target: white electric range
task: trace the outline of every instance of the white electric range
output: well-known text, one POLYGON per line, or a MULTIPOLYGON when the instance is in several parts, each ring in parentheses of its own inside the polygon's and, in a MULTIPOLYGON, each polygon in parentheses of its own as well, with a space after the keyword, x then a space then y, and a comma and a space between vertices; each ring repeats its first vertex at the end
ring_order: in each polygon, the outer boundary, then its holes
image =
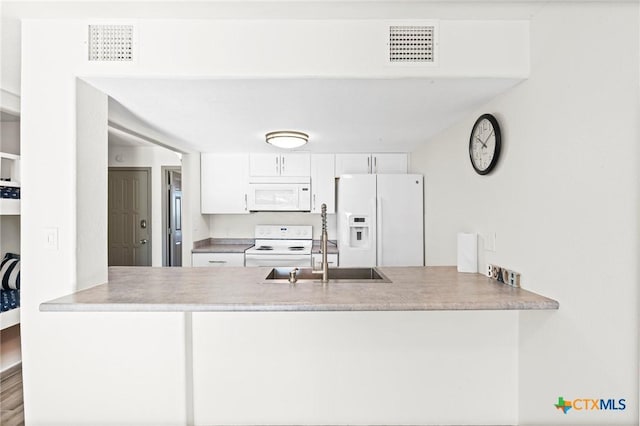
POLYGON ((255 246, 250 248, 245 251, 245 266, 302 267, 310 267, 312 264, 312 258, 311 254, 313 242, 313 228, 309 225, 294 225, 290 226, 282 225, 257 225, 255 229, 255 246))

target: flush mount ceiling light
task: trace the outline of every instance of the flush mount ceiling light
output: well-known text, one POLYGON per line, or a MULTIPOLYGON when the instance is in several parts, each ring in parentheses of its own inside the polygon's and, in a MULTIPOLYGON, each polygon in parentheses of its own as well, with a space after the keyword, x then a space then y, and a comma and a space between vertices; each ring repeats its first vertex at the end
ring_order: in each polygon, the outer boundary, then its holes
POLYGON ((308 142, 309 136, 304 133, 296 131, 274 131, 266 134, 266 142, 274 146, 281 148, 291 149, 296 148, 302 146, 308 142))

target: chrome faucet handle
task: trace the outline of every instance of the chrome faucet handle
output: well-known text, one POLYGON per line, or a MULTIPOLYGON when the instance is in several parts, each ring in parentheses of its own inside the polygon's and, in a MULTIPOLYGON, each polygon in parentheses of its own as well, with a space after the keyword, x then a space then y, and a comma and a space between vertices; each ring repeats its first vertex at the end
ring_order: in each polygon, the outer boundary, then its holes
POLYGON ((296 283, 297 281, 297 273, 299 270, 298 268, 294 268, 289 274, 289 282, 292 283, 296 283))

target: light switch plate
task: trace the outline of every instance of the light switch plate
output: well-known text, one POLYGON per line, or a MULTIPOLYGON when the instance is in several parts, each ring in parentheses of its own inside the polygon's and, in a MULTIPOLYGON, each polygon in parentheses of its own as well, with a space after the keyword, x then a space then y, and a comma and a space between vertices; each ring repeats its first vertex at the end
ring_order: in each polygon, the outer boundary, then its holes
POLYGON ((44 229, 44 245, 46 249, 53 250, 58 250, 58 227, 49 227, 44 229))

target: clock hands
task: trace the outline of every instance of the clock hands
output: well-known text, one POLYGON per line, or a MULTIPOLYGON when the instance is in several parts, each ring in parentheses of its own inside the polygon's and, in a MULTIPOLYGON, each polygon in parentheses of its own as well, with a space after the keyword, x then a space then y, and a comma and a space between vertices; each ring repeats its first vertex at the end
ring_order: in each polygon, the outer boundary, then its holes
POLYGON ((483 148, 487 148, 486 141, 484 142, 481 140, 479 136, 476 136, 477 141, 480 142, 483 148))
POLYGON ((493 135, 494 131, 494 129, 492 129, 490 133, 485 140, 483 144, 483 145, 486 149, 486 143, 491 136, 493 135))
POLYGON ((477 141, 481 143, 482 147, 483 148, 487 149, 487 143, 489 139, 493 134, 494 133, 494 129, 491 130, 491 131, 484 141, 477 135, 475 137, 477 141))

